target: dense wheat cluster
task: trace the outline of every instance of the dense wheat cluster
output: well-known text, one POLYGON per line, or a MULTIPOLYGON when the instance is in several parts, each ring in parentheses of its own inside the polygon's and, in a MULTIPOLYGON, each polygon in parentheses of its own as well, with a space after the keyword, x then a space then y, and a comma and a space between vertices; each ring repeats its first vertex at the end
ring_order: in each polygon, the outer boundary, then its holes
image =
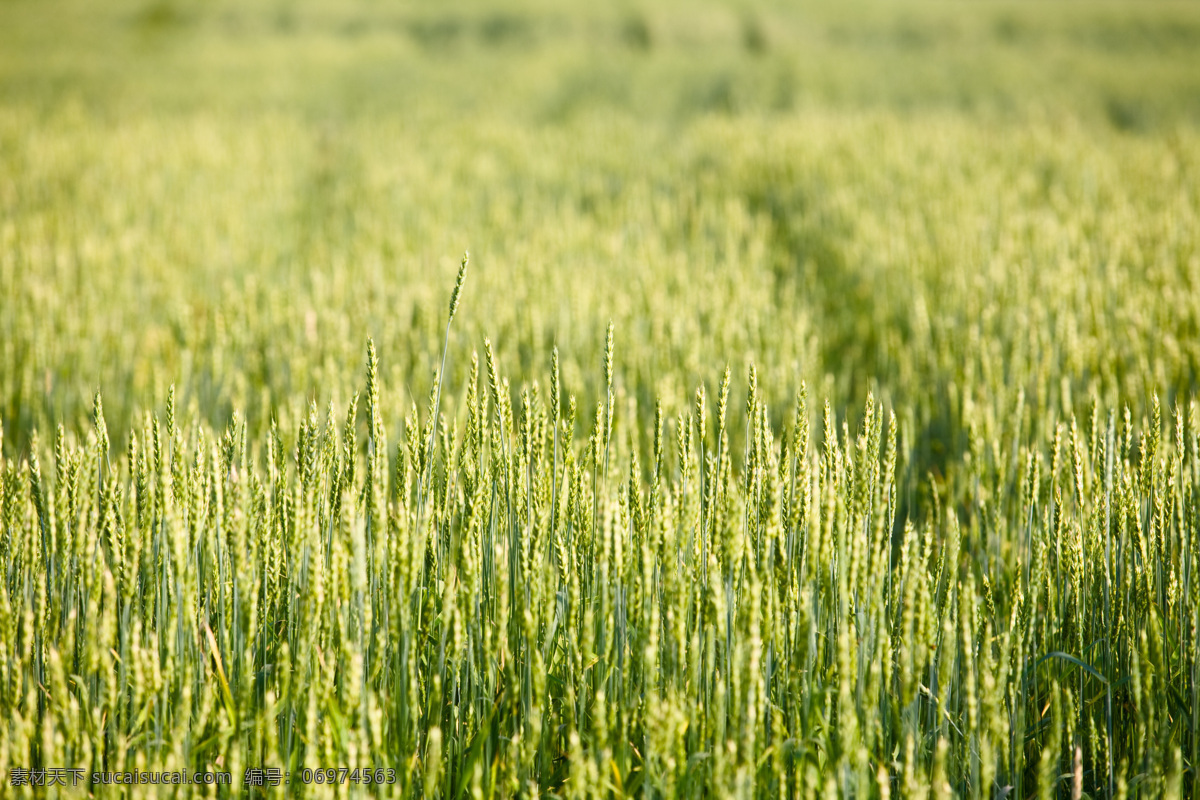
POLYGON ((1200 790, 1200 72, 1200 8, 1168 2, 1039 6, 996 0, 967 10, 933 2, 823 6, 684 4, 573 9, 531 0, 503 10, 460 1, 441 8, 328 3, 14 2, 0 14, 0 796, 506 797, 1191 798, 1200 790), (65 768, 92 774, 189 770, 230 773, 231 786, 21 786, 14 775, 65 768), (248 785, 259 769, 280 769, 281 785, 248 785), (371 770, 351 781, 322 770, 371 770))

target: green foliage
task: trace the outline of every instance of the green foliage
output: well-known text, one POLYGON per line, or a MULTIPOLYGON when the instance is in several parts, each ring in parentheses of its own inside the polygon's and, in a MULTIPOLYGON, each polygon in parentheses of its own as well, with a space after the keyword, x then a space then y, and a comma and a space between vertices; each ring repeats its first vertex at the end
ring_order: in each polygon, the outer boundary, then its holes
POLYGON ((68 1, 0 5, 0 776, 17 767, 232 771, 277 766, 291 771, 293 796, 303 767, 388 767, 398 787, 351 787, 362 796, 1193 797, 1200 754, 1200 407, 1195 402, 1200 354, 1200 84, 1187 59, 1200 37, 1198 10, 1180 3, 1060 5, 990 2, 966 12, 940 3, 566 8, 531 1, 507 7, 153 2, 86 4, 68 1))

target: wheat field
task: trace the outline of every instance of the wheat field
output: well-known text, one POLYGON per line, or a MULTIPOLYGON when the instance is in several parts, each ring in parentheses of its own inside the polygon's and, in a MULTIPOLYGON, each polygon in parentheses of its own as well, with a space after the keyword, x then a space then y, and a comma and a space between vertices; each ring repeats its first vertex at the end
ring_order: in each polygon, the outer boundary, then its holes
POLYGON ((1200 8, 1185 2, 936 2, 622 4, 592 8, 526 0, 511 5, 153 0, 7 0, 0 20, 0 797, 1119 798, 1196 798, 1200 786, 1200 71, 1200 8), (115 785, 103 775, 227 772, 226 785, 115 785))

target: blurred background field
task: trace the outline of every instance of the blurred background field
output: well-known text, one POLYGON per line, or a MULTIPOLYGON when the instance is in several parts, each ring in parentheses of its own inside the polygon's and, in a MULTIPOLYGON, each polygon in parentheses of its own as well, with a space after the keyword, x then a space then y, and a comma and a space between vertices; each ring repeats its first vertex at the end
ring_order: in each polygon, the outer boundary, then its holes
POLYGON ((1200 87, 1193 60, 1200 41, 1200 18, 1188 2, 1028 3, 990 0, 968 6, 954 2, 738 3, 577 4, 530 1, 496 4, 455 1, 436 4, 353 2, 199 2, 195 0, 122 0, 106 3, 8 1, 4 7, 4 100, 51 108, 73 98, 99 114, 276 110, 314 120, 382 113, 412 120, 453 114, 526 123, 563 121, 579 113, 598 111, 675 124, 705 113, 756 115, 823 108, 921 113, 940 110, 1012 120, 1039 113, 1144 130, 1198 120, 1200 87))
POLYGON ((548 347, 559 344, 573 391, 592 398, 605 323, 617 322, 621 384, 648 411, 656 394, 682 400, 699 381, 755 360, 782 410, 802 377, 839 407, 858 407, 868 387, 911 411, 937 447, 952 447, 955 407, 973 392, 1025 388, 1043 405, 1062 404, 1073 391, 1145 401, 1148 385, 1194 386, 1197 324, 1196 125, 1200 120, 1200 9, 1194 3, 944 3, 566 5, 553 3, 404 5, 379 3, 7 2, 0 6, 0 396, 8 447, 21 448, 31 430, 82 419, 99 389, 118 432, 175 384, 183 403, 219 426, 236 406, 259 431, 270 417, 349 396, 358 382, 364 338, 377 337, 387 382, 412 399, 426 395, 441 331, 434 308, 466 247, 479 269, 453 348, 463 356, 489 333, 518 379, 546 377, 548 347))

